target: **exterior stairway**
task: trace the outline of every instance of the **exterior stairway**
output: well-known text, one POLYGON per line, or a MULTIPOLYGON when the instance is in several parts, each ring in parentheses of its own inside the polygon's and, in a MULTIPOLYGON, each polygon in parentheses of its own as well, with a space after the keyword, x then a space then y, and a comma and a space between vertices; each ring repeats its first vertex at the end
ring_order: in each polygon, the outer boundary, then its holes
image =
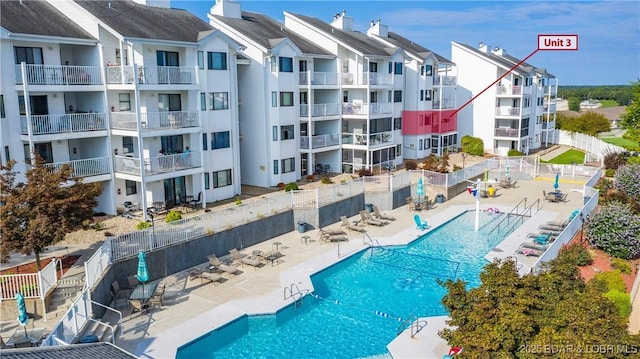
POLYGON ((66 273, 58 282, 58 284, 51 294, 47 311, 47 320, 57 320, 66 313, 70 306, 82 291, 84 286, 84 272, 82 272, 71 274, 66 273))

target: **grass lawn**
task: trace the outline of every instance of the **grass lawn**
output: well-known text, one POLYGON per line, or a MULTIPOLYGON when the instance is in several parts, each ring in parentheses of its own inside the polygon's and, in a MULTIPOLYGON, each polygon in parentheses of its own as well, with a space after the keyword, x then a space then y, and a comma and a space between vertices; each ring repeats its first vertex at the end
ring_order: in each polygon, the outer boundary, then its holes
POLYGON ((603 108, 611 107, 615 107, 620 105, 614 100, 599 100, 599 101, 602 105, 603 108))
POLYGON ((603 137, 605 138, 600 138, 601 141, 608 143, 623 147, 624 146, 638 147, 640 144, 620 137, 603 137))
POLYGON ((571 149, 550 160, 546 163, 559 164, 573 164, 575 163, 580 164, 584 164, 585 153, 579 150, 571 149))

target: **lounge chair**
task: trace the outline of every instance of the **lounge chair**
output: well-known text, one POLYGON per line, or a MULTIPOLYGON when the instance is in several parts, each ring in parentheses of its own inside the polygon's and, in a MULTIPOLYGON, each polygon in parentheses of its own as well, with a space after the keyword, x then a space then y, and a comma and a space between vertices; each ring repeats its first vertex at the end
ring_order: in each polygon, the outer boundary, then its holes
POLYGON ((533 243, 527 242, 525 242, 521 244, 520 247, 528 248, 543 251, 547 249, 547 245, 541 245, 533 243))
POLYGON ((375 217, 382 220, 387 220, 392 221, 396 220, 395 217, 389 216, 384 214, 380 212, 377 206, 378 205, 373 205, 373 209, 374 217, 375 217))
POLYGON ((543 236, 549 236, 548 240, 551 241, 556 239, 559 233, 560 232, 546 231, 542 231, 540 232, 533 232, 528 234, 527 237, 527 238, 532 239, 530 238, 535 238, 543 236))
POLYGON ((205 281, 203 280, 208 280, 209 282, 218 283, 222 281, 223 277, 216 273, 205 272, 204 270, 200 269, 193 269, 188 272, 189 276, 190 279, 193 280, 197 278, 201 278, 201 283, 205 281))
POLYGON ((318 234, 319 237, 322 238, 327 236, 338 235, 346 235, 347 233, 340 229, 335 230, 331 229, 326 229, 320 228, 318 234))
POLYGON ((230 275, 229 276, 233 275, 237 275, 239 270, 235 267, 224 264, 219 258, 212 254, 207 257, 209 261, 210 265, 210 270, 216 270, 219 272, 225 272, 230 275))
POLYGON ((363 233, 367 232, 367 230, 363 228, 353 224, 351 224, 346 216, 340 216, 340 217, 342 221, 342 227, 345 227, 351 231, 352 230, 357 231, 363 233))
POLYGON ((540 230, 545 230, 549 231, 562 232, 564 229, 564 227, 557 226, 551 225, 548 223, 546 224, 541 225, 537 228, 540 230))
POLYGON ((543 253, 544 252, 536 249, 535 249, 523 247, 519 247, 516 251, 516 254, 520 254, 526 256, 533 256, 538 257, 542 255, 543 253))
POLYGON ((325 232, 325 234, 321 236, 320 241, 320 245, 324 242, 333 242, 348 241, 348 237, 344 231, 340 231, 343 233, 334 234, 330 234, 325 232))
POLYGON ((541 235, 537 237, 533 238, 533 242, 542 245, 546 245, 553 240, 550 239, 551 235, 552 234, 544 234, 546 235, 541 235))
POLYGON ((416 223, 416 229, 425 230, 430 228, 426 221, 422 220, 418 214, 415 214, 414 216, 414 220, 416 223))
POLYGON ((370 216, 368 212, 363 210, 359 212, 360 215, 362 219, 362 222, 370 225, 381 226, 388 224, 388 222, 384 222, 379 220, 377 220, 370 216))
POLYGON ((234 260, 239 260, 242 265, 246 264, 251 266, 255 269, 257 269, 262 266, 262 264, 258 259, 252 258, 245 254, 239 252, 237 249, 234 248, 229 251, 231 255, 234 260))

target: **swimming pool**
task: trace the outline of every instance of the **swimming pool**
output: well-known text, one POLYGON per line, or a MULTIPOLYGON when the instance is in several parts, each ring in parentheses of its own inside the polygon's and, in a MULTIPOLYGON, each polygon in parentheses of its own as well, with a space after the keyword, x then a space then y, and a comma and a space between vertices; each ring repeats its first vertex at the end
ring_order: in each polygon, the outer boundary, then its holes
POLYGON ((423 317, 447 314, 440 301, 446 291, 437 283, 437 279, 460 278, 475 286, 479 285, 479 274, 486 261, 483 256, 502 240, 502 236, 488 237, 487 234, 502 215, 481 214, 479 233, 474 232, 475 211, 468 211, 428 233, 406 246, 386 247, 363 251, 312 276, 315 292, 305 297, 303 307, 287 306, 274 315, 244 316, 188 343, 179 348, 176 357, 180 359, 193 358, 277 358, 291 356, 310 358, 356 358, 387 354, 386 345, 395 338, 402 320, 414 316, 423 317))

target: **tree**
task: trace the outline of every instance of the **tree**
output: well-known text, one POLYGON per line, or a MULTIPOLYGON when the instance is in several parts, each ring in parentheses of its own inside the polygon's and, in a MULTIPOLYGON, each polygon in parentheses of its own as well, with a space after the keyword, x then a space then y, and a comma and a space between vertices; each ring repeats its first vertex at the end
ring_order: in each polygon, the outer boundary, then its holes
POLYGON ((481 138, 469 136, 470 135, 466 135, 461 138, 461 143, 463 152, 468 154, 480 156, 484 155, 484 148, 483 141, 481 138))
POLYGON ((558 114, 556 118, 558 128, 566 131, 573 132, 584 133, 595 137, 600 132, 605 132, 610 130, 610 122, 604 115, 590 111, 589 111, 578 116, 572 117, 558 114))
POLYGON ((633 84, 633 94, 634 92, 633 100, 627 108, 621 117, 621 126, 626 129, 631 130, 640 130, 640 79, 633 84))
POLYGON ((580 111, 580 105, 581 99, 578 97, 571 97, 569 98, 568 99, 568 106, 570 110, 575 111, 580 111))
POLYGON ((97 198, 102 192, 102 185, 98 183, 84 184, 81 178, 73 177, 73 168, 67 164, 57 168, 45 164, 43 159, 35 152, 33 165, 25 172, 26 182, 16 182, 15 161, 10 161, 6 166, 1 166, 0 179, 0 200, 4 205, 0 206, 0 230, 2 234, 0 245, 0 255, 5 261, 10 251, 17 251, 24 254, 35 253, 37 270, 41 270, 40 253, 49 246, 64 239, 66 234, 82 227, 93 215, 93 209, 98 203, 97 198))

